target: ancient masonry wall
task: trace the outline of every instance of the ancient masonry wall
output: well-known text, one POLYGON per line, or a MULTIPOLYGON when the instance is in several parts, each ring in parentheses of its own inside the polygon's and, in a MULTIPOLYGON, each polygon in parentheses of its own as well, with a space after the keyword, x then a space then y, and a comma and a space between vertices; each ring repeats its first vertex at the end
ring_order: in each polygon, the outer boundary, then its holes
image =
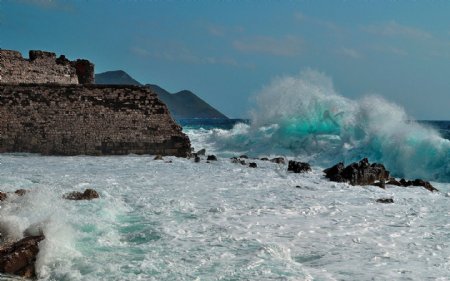
POLYGON ((90 84, 94 83, 94 65, 86 60, 81 60, 71 61, 67 59, 63 55, 57 58, 55 53, 42 51, 29 51, 29 59, 24 59, 20 52, 12 50, 0 50, 0 83, 47 83, 70 84, 90 84))
POLYGON ((190 154, 190 141, 171 117, 166 107, 149 88, 133 86, 79 85, 28 84, 0 84, 0 152, 32 152, 53 155, 76 155, 81 154, 90 155, 151 154, 172 155, 184 157, 190 154))

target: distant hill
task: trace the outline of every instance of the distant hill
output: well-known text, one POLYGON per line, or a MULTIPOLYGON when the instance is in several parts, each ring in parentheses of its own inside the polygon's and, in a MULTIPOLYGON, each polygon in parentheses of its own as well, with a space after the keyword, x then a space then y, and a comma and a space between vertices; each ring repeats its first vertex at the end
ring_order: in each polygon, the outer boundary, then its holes
POLYGON ((118 71, 109 71, 98 74, 95 74, 95 83, 98 84, 109 84, 113 85, 117 84, 124 85, 142 85, 125 72, 121 70, 116 70, 118 71))
MULTIPOLYGON (((168 107, 172 115, 177 119, 200 118, 213 118, 228 119, 226 116, 217 110, 193 93, 187 90, 185 90, 175 93, 170 93, 157 85, 151 84, 146 84, 145 86, 150 87, 168 107)), ((95 75, 96 84, 118 84, 143 85, 121 70, 117 71, 110 71, 98 74, 95 75)))

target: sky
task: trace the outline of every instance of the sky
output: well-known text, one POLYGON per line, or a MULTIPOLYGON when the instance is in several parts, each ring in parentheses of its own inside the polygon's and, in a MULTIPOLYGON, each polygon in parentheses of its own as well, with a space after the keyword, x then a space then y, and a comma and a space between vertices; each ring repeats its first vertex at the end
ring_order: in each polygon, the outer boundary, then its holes
POLYGON ((370 94, 376 94, 403 107, 412 118, 424 120, 450 120, 450 1, 339 0, 321 1, 216 0, 175 1, 141 0, 68 1, 60 0, 0 0, 0 48, 18 50, 27 58, 29 49, 47 50, 66 55, 70 59, 85 58, 95 63, 96 73, 112 70, 124 70, 141 83, 156 84, 171 92, 189 89, 228 116, 234 118, 246 118, 253 105, 253 97, 276 77, 298 75, 302 70, 311 69, 324 73, 331 78, 338 94, 355 100, 370 94))

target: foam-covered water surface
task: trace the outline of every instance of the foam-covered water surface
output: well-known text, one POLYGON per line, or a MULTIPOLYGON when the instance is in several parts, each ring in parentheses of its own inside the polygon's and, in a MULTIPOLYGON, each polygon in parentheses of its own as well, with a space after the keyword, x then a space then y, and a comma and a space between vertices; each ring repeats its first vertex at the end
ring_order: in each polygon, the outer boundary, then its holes
POLYGON ((450 274, 450 213, 449 209, 450 183, 433 183, 441 192, 432 193, 422 188, 403 188, 353 187, 346 184, 332 183, 322 178, 321 167, 313 166, 313 172, 305 174, 287 174, 286 166, 257 160, 258 169, 231 163, 226 157, 211 163, 193 163, 192 159, 165 157, 165 161, 155 161, 149 156, 95 157, 44 157, 36 155, 14 155, 2 154, 0 158, 0 190, 9 191, 24 188, 31 191, 22 197, 10 196, 5 202, 1 202, 0 221, 2 231, 12 239, 20 237, 23 230, 42 229, 47 238, 40 245, 41 250, 37 262, 39 280, 388 280, 446 280, 450 274), (67 201, 61 198, 65 192, 94 188, 100 193, 100 198, 92 201, 67 201), (394 198, 395 204, 375 203, 376 198, 394 198))

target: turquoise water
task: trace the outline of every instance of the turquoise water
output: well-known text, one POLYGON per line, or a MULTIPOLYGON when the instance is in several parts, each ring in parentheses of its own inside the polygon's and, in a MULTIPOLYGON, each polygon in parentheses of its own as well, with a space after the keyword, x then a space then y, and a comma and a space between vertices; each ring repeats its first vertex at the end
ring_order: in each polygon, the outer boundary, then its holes
MULTIPOLYGON (((23 197, 12 195, 0 205, 0 231, 5 240, 20 240, 25 230, 44 233, 46 238, 41 244, 36 266, 39 280, 447 280, 450 275, 450 169, 449 122, 412 122, 403 109, 378 97, 367 97, 354 102, 337 94, 328 78, 314 72, 308 72, 296 77, 278 78, 258 95, 251 120, 185 120, 181 122, 195 150, 205 148, 208 154, 218 154, 219 161, 194 163, 193 159, 166 157, 164 161, 154 161, 153 156, 67 157, 47 157, 29 154, 0 154, 0 190, 10 192, 23 188, 30 191, 23 197), (382 162, 396 175, 429 179, 440 192, 432 193, 422 188, 404 188, 388 186, 386 190, 371 186, 357 187, 326 181, 321 170, 338 161, 358 160, 363 157, 382 162), (289 174, 284 165, 253 159, 259 165, 256 169, 233 163, 227 158, 243 154, 256 157, 284 156, 290 159, 309 161, 313 166, 313 171, 305 174, 289 174), (64 193, 92 188, 99 192, 101 198, 91 201, 69 201, 62 199, 64 193), (376 204, 378 198, 394 198, 394 204, 376 204)), ((0 275, 0 281, 12 278, 0 275)))

